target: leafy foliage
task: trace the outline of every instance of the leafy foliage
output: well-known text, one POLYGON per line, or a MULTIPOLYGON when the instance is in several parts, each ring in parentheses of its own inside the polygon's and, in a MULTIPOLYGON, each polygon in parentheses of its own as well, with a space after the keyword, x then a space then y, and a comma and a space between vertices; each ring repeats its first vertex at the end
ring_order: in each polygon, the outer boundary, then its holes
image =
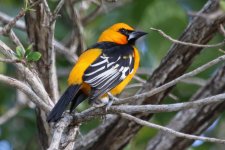
POLYGON ((27 62, 38 61, 41 57, 41 53, 36 51, 32 51, 32 49, 31 51, 32 45, 30 45, 25 49, 25 53, 23 49, 23 48, 19 46, 17 47, 16 48, 16 57, 20 60, 26 60, 27 62))

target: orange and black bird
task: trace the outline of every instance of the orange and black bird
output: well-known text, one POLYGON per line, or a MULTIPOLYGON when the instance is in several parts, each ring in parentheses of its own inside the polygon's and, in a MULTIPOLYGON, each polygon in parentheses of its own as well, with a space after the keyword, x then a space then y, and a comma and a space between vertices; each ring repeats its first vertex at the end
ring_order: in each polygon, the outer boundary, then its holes
POLYGON ((139 66, 139 61, 140 59, 138 51, 135 45, 135 41, 147 33, 140 31, 136 31, 131 27, 124 23, 117 23, 105 30, 100 36, 97 43, 82 53, 77 62, 70 73, 68 81, 68 87, 48 116, 47 121, 52 122, 59 120, 63 112, 71 101, 70 112, 74 109, 83 101, 88 98, 90 103, 96 105, 105 104, 105 105, 109 103, 110 98, 115 95, 120 94, 127 84, 128 84, 135 74, 139 66))

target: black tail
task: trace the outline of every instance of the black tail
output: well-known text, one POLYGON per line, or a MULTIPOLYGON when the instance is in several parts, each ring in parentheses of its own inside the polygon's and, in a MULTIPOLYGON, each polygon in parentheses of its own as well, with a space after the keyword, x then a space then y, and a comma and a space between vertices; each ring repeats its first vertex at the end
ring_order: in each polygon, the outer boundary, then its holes
POLYGON ((82 102, 89 97, 86 95, 80 90, 74 98, 71 103, 70 109, 70 113, 72 113, 73 110, 82 102))
POLYGON ((50 122, 55 122, 60 119, 61 116, 64 111, 70 102, 74 99, 80 88, 80 85, 70 85, 66 90, 59 100, 51 111, 47 118, 47 121, 50 122))

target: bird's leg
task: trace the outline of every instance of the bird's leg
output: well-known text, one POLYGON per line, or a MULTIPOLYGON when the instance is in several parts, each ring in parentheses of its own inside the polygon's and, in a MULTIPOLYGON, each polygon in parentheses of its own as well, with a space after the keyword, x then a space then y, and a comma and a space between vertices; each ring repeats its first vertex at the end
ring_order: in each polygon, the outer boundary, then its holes
POLYGON ((114 101, 119 101, 117 100, 119 99, 114 96, 109 92, 107 92, 109 99, 109 101, 107 105, 106 106, 106 111, 111 107, 114 101))

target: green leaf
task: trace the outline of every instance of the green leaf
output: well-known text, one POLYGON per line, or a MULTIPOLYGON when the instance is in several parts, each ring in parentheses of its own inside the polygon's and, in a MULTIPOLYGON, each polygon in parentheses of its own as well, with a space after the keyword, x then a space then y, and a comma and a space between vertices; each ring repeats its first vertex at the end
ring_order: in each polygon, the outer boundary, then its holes
POLYGON ((26 49, 25 56, 26 57, 31 53, 31 49, 26 49))
POLYGON ((33 45, 34 44, 30 44, 27 48, 26 50, 31 50, 31 49, 33 45))
POLYGON ((27 61, 38 61, 41 57, 41 53, 37 52, 30 52, 26 57, 27 61))
POLYGON ((22 47, 18 46, 17 48, 16 46, 16 54, 17 58, 22 59, 24 55, 24 53, 22 47))
POLYGON ((223 0, 220 1, 220 6, 223 11, 225 11, 225 1, 223 0))

